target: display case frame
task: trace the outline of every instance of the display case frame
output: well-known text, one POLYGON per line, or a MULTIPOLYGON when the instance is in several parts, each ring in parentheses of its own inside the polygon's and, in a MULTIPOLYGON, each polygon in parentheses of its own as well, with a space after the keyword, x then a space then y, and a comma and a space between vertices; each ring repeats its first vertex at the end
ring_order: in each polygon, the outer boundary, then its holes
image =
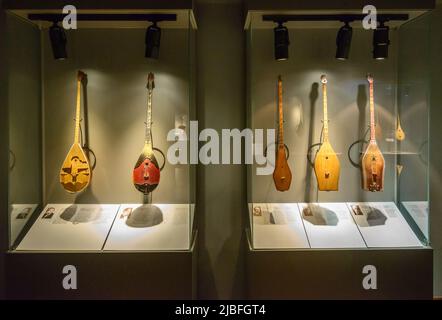
MULTIPOLYGON (((432 295, 432 249, 430 245, 431 237, 414 219, 406 215, 403 220, 411 240, 407 246, 403 243, 374 243, 364 228, 351 213, 351 201, 362 201, 350 197, 333 197, 333 190, 313 202, 306 196, 296 196, 296 189, 285 192, 268 192, 272 187, 271 176, 255 177, 256 166, 248 166, 248 197, 249 225, 246 230, 248 242, 247 269, 247 290, 249 298, 262 299, 270 298, 283 299, 355 299, 406 298, 430 299, 432 295), (322 226, 336 225, 326 219, 321 224, 316 221, 306 222, 302 207, 305 202, 323 206, 341 204, 354 228, 347 235, 354 235, 353 239, 344 239, 336 230, 342 230, 343 213, 335 210, 340 228, 336 228, 334 235, 318 229, 322 226), (364 280, 370 271, 364 270, 373 266, 378 275, 383 274, 375 290, 364 288, 364 280), (403 277, 416 271, 420 276, 408 286, 403 284, 403 277), (271 224, 280 231, 272 235, 269 230, 271 224), (257 237, 255 220, 260 224, 257 237)), ((245 8, 245 28, 247 43, 247 128, 277 128, 277 124, 270 123, 271 115, 270 109, 276 108, 277 77, 278 73, 290 79, 285 91, 296 91, 296 98, 289 94, 284 103, 292 105, 284 125, 290 151, 298 165, 291 173, 298 176, 293 188, 304 190, 310 184, 316 184, 316 180, 299 183, 307 169, 300 170, 299 162, 307 162, 306 153, 296 158, 298 150, 293 151, 293 145, 305 148, 305 143, 298 138, 293 138, 293 105, 305 103, 299 96, 306 85, 298 83, 302 78, 293 75, 297 62, 299 71, 308 83, 315 82, 320 83, 320 76, 332 69, 336 77, 337 71, 331 67, 335 48, 328 50, 325 45, 315 45, 314 40, 327 42, 327 46, 333 41, 325 41, 325 33, 334 38, 343 20, 334 21, 314 17, 337 15, 360 15, 364 6, 368 4, 376 6, 378 14, 408 14, 407 21, 393 21, 389 24, 395 29, 412 21, 417 21, 436 6, 434 1, 406 1, 402 3, 383 1, 343 3, 339 1, 310 2, 302 0, 292 4, 286 1, 247 1, 245 8), (323 58, 323 51, 333 56, 316 65, 316 79, 311 77, 312 72, 298 64, 313 63, 313 59, 302 62, 303 54, 299 53, 283 62, 273 61, 273 34, 270 30, 278 25, 264 20, 264 15, 296 16, 296 21, 285 23, 289 31, 297 30, 290 46, 302 51, 302 45, 307 46, 308 53, 315 46, 318 60, 323 58), (302 21, 302 16, 308 16, 309 21, 302 21), (261 35, 266 40, 257 40, 261 35)), ((390 102, 383 102, 397 108, 404 88, 399 87, 390 102)), ((429 133, 428 116, 429 102, 427 98, 423 119, 424 137, 429 133)), ((356 82, 361 82, 364 73, 372 71, 356 67, 354 71, 349 70, 347 81, 351 80, 355 72, 363 72, 356 82)), ((318 112, 322 118, 321 105, 322 95, 319 89, 318 112)), ((342 151, 341 162, 347 161, 347 150, 342 151)), ((397 189, 393 189, 394 196, 387 201, 397 201, 397 189)), ((358 52, 352 59, 364 63, 358 52)), ((424 174, 426 183, 425 190, 429 187, 429 177, 424 174)), ((420 30, 426 40, 429 32, 420 30)), ((391 69, 398 72, 395 60, 391 69)), ((373 198, 369 204, 384 200, 373 198)), ((404 208, 395 208, 396 213, 403 212, 404 208)), ((378 90, 384 90, 382 81, 378 90)), ((348 168, 342 169, 346 177, 348 168)), ((353 39, 361 34, 353 33, 353 39)), ((308 125, 313 126, 312 121, 307 120, 308 125)), ((402 157, 398 152, 394 157, 402 157)), ((369 60, 372 55, 367 51, 369 60)), ((392 114, 398 114, 395 108, 392 114)), ((274 119, 278 119, 276 110, 274 119)))
MULTIPOLYGON (((108 250, 104 247, 109 237, 108 232, 100 249, 87 249, 83 250, 63 248, 46 250, 42 248, 17 250, 17 244, 20 245, 40 215, 36 213, 30 217, 29 221, 18 237, 17 243, 10 243, 9 210, 8 200, 1 202, 2 249, 0 265, 5 268, 5 297, 15 299, 46 299, 50 298, 79 299, 117 298, 148 299, 172 298, 179 299, 192 299, 196 297, 196 260, 197 226, 194 222, 196 166, 188 164, 186 178, 189 213, 188 244, 184 247, 180 244, 161 249, 149 247, 113 247, 108 250), (63 285, 62 281, 66 275, 65 266, 73 266, 78 279, 78 287, 74 290, 67 290, 63 285), (180 266, 180 272, 175 272, 176 265, 180 266)), ((130 18, 136 15, 147 15, 170 14, 178 16, 176 22, 165 22, 162 28, 185 29, 186 37, 183 41, 186 51, 182 58, 187 60, 183 66, 187 77, 181 85, 186 91, 186 118, 174 123, 175 127, 185 121, 195 120, 196 115, 195 98, 195 34, 197 27, 193 7, 193 1, 179 0, 165 3, 161 1, 108 1, 71 1, 67 4, 63 1, 3 1, 2 7, 1 32, 5 35, 7 14, 27 21, 31 14, 61 14, 64 5, 74 5, 77 9, 77 13, 97 16, 116 15, 128 17, 119 21, 104 18, 105 21, 79 21, 79 28, 112 30, 122 28, 145 29, 148 22, 130 18)), ((9 168, 10 158, 8 153, 10 132, 7 124, 2 129, 2 135, 7 141, 2 147, 2 171, 9 168), (8 158, 3 161, 4 154, 8 158)), ((10 191, 9 172, 1 185, 2 195, 8 196, 10 191)), ((5 106, 11 103, 7 98, 7 85, 2 83, 2 97, 5 106)), ((39 28, 47 28, 49 24, 42 20, 33 23, 39 28)), ((9 112, 7 107, 0 109, 7 115, 3 118, 9 125, 9 112)), ((43 206, 52 202, 45 195, 41 195, 43 206)), ((37 117, 43 120, 47 115, 43 109, 37 117)), ((7 40, 2 39, 1 43, 2 49, 8 47, 7 40)), ((45 130, 45 125, 39 122, 37 131, 45 130)), ((45 84, 43 74, 48 70, 41 70, 42 88, 45 84)), ((47 183, 43 177, 41 182, 43 190, 47 183)), ((179 223, 175 216, 166 219, 179 223)), ((38 68, 43 69, 44 55, 38 68)), ((42 35, 36 41, 46 41, 42 35)), ((3 74, 2 82, 7 80, 3 74)), ((42 33, 37 28, 35 33, 42 33)), ((42 159, 42 166, 47 165, 42 159)), ((47 192, 40 189, 41 194, 47 192)), ((40 206, 37 211, 44 210, 40 206)))

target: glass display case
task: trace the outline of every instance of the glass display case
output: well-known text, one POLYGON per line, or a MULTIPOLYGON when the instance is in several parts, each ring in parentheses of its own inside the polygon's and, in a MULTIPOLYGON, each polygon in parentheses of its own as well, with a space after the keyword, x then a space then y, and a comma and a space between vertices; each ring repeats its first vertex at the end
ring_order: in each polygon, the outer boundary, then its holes
POLYGON ((257 0, 246 2, 245 26, 247 51, 247 126, 254 130, 263 129, 263 140, 254 142, 255 157, 262 155, 247 171, 248 217, 247 285, 248 299, 430 299, 432 295, 433 252, 430 246, 429 177, 430 57, 431 11, 435 5, 434 1, 406 1, 395 4, 372 1, 367 9, 362 2, 327 1, 319 6, 311 1, 298 1, 291 3, 280 1, 269 2, 257 0))
POLYGON ((10 1, 5 3, 5 70, 7 74, 6 107, 8 111, 9 161, 8 193, 9 205, 8 224, 1 233, 9 233, 9 258, 15 261, 14 253, 24 254, 42 252, 58 253, 81 252, 192 252, 196 228, 194 223, 195 201, 195 166, 186 161, 172 163, 168 155, 182 152, 177 145, 186 147, 189 122, 195 119, 195 41, 196 23, 190 0, 161 5, 153 0, 142 3, 130 0, 123 9, 118 1, 96 3, 72 2, 77 11, 64 11, 61 2, 43 3, 10 1), (73 13, 76 26, 66 17, 73 13))
POLYGON ((258 164, 250 166, 248 176, 248 195, 251 244, 254 249, 398 248, 413 247, 426 247, 429 243, 428 181, 429 87, 429 21, 425 14, 388 15, 385 11, 379 15, 380 25, 387 26, 388 56, 376 56, 375 40, 377 31, 363 29, 362 16, 340 13, 328 16, 320 12, 311 12, 307 15, 297 12, 281 12, 269 14, 260 12, 249 12, 247 30, 248 64, 248 126, 253 129, 276 129, 276 142, 267 141, 267 148, 276 154, 275 159, 268 158, 268 164, 276 163, 274 171, 266 175, 256 175, 258 164), (278 190, 278 178, 287 180, 291 179, 283 192, 278 190), (372 96, 367 74, 372 78, 373 92, 372 96), (371 146, 377 146, 379 151, 376 155, 371 152, 371 146), (350 41, 341 41, 349 33, 350 41), (349 50, 347 58, 340 50, 349 50), (363 179, 370 179, 364 189, 363 179), (278 84, 282 87, 282 95, 278 91, 278 84), (379 189, 370 185, 379 184, 379 189), (374 102, 371 109, 371 96, 374 102), (282 110, 280 119, 279 106, 282 110))

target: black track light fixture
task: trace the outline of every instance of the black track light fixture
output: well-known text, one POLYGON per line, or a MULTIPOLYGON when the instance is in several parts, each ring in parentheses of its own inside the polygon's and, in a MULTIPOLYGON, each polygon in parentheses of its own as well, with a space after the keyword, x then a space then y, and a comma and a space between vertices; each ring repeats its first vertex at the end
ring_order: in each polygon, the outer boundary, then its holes
POLYGON ((384 25, 384 22, 380 22, 380 25, 374 30, 373 37, 373 58, 377 60, 382 60, 388 58, 388 47, 390 43, 389 36, 389 27, 384 25))
POLYGON ((153 21, 152 25, 151 25, 147 28, 145 40, 145 46, 146 44, 145 53, 145 57, 148 58, 157 59, 159 58, 159 54, 161 37, 161 28, 159 27, 158 26, 156 21, 153 21))
POLYGON ((337 34, 336 41, 336 46, 337 46, 335 58, 339 60, 344 60, 348 59, 350 50, 353 30, 348 21, 343 22, 345 23, 339 30, 337 34))
POLYGON ((62 60, 67 59, 67 53, 66 48, 67 40, 64 28, 60 26, 59 26, 57 21, 54 21, 52 26, 49 29, 49 35, 51 43, 54 59, 58 60, 62 60))
POLYGON ((288 48, 290 43, 289 38, 289 34, 288 29, 284 26, 282 21, 278 21, 278 26, 274 28, 274 50, 275 60, 280 61, 287 60, 288 58, 288 48))

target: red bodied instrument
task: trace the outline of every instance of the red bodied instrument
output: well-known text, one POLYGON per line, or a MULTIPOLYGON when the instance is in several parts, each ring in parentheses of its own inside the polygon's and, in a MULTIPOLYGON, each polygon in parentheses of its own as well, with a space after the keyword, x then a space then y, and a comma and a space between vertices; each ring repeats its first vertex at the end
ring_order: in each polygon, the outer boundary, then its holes
POLYGON ((152 98, 153 90, 155 86, 153 73, 149 73, 147 86, 148 92, 148 100, 146 124, 145 140, 145 144, 133 171, 133 182, 136 189, 146 195, 155 190, 159 183, 160 179, 160 168, 153 152, 153 145, 151 128, 152 124, 152 98))

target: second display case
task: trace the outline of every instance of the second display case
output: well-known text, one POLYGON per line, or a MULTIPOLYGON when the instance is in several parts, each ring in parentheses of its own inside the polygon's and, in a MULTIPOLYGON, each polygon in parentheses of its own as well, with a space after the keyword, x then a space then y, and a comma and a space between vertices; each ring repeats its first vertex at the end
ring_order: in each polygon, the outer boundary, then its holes
MULTIPOLYGON (((340 10, 296 10, 296 4, 290 9, 282 10, 251 4, 248 12, 246 25, 248 57, 248 127, 254 129, 275 129, 275 143, 265 141, 267 155, 272 151, 276 158, 268 161, 275 167, 273 174, 257 175, 257 169, 263 165, 254 164, 248 170, 248 185, 250 260, 250 297, 320 297, 320 293, 303 291, 304 280, 293 270, 280 270, 280 274, 295 278, 300 281, 283 279, 299 287, 292 290, 273 290, 270 281, 263 285, 258 265, 272 258, 276 266, 293 258, 298 264, 311 258, 317 262, 354 260, 380 262, 379 257, 388 250, 407 249, 432 257, 429 247, 428 175, 429 108, 429 16, 420 11, 408 11, 400 8, 378 11, 377 30, 363 29, 361 20, 365 17, 355 9, 347 8, 340 10)), ((370 298, 374 295, 360 293, 358 286, 335 295, 370 298)), ((346 267, 343 263, 329 267, 336 272, 346 267)), ((306 271, 298 270, 307 279, 306 271)))

